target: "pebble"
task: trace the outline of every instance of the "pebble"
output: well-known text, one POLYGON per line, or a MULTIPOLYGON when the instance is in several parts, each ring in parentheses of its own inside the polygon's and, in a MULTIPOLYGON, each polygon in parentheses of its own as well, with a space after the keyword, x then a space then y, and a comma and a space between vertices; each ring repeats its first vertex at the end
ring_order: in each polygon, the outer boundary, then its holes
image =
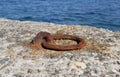
POLYGON ((118 62, 116 63, 120 65, 120 61, 116 61, 118 62))
POLYGON ((0 60, 0 64, 4 64, 8 61, 10 60, 8 59, 10 58, 6 57, 0 60))
POLYGON ((69 67, 72 69, 81 69, 79 68, 84 69, 86 68, 86 64, 82 62, 75 61, 71 61, 69 64, 69 67))

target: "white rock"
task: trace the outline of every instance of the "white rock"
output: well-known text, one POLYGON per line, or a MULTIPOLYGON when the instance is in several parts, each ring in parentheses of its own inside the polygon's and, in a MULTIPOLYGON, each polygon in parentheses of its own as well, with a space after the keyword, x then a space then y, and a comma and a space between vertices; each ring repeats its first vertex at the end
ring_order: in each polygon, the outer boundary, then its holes
POLYGON ((69 67, 72 69, 80 69, 78 68, 85 69, 86 68, 86 64, 82 62, 76 61, 72 61, 69 63, 69 67))

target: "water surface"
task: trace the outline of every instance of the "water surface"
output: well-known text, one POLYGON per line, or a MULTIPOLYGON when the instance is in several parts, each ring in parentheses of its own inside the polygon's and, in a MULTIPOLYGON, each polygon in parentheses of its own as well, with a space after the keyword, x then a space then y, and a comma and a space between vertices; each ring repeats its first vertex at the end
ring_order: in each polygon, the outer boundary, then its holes
POLYGON ((46 22, 50 22, 60 24, 73 24, 88 25, 98 27, 100 27, 112 30, 120 30, 120 1, 118 0, 0 0, 0 17, 5 18, 13 19, 17 20, 26 21, 26 20, 33 21, 46 22))

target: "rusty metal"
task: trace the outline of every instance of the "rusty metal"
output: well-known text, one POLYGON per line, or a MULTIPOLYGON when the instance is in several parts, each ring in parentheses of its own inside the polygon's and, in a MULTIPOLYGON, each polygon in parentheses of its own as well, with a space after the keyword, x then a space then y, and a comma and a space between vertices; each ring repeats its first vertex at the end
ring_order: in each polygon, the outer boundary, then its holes
POLYGON ((62 34, 55 34, 51 35, 50 33, 46 32, 39 32, 35 37, 30 43, 26 43, 26 45, 30 46, 32 48, 39 49, 43 48, 53 50, 62 51, 66 51, 79 49, 83 48, 86 44, 84 40, 85 39, 80 38, 77 36, 62 34), (77 44, 75 45, 66 45, 68 46, 61 45, 57 45, 55 44, 55 40, 60 40, 61 39, 66 40, 67 39, 72 40, 77 42, 77 44))

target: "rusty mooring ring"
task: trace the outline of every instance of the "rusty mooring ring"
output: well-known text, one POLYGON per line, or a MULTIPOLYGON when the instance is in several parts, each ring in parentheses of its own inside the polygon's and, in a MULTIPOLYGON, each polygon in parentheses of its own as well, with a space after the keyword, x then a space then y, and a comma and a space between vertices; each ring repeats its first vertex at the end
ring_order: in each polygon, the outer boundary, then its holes
POLYGON ((46 32, 39 32, 33 40, 28 44, 30 47, 37 48, 41 48, 41 47, 52 50, 63 51, 74 50, 83 48, 86 44, 84 40, 85 39, 80 38, 77 36, 68 35, 64 34, 57 34, 51 35, 50 33, 46 32), (78 43, 76 45, 72 45, 68 46, 56 45, 54 41, 55 40, 60 40, 61 39, 67 39, 76 41, 78 43))

